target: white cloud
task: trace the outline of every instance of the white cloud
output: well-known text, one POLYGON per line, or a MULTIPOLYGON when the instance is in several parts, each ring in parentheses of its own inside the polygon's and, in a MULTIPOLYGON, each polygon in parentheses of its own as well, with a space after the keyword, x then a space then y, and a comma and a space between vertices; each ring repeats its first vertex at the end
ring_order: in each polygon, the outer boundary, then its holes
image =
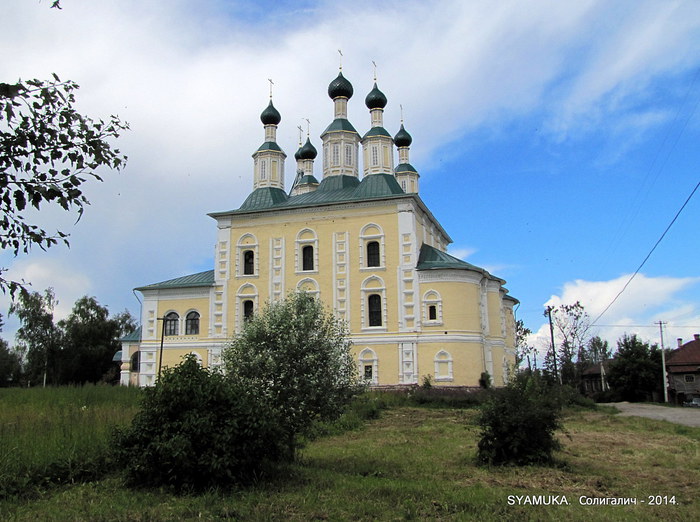
MULTIPOLYGON (((441 156, 469 145, 458 142, 466 133, 479 127, 499 128, 501 124, 535 112, 556 135, 568 136, 571 129, 585 129, 622 110, 626 128, 658 125, 666 114, 653 109, 631 113, 629 104, 656 75, 679 72, 698 60, 699 4, 643 2, 617 4, 596 0, 572 2, 387 2, 318 2, 304 13, 292 13, 291 22, 273 12, 246 19, 246 3, 106 0, 99 2, 65 3, 63 11, 49 9, 47 2, 12 2, 4 7, 0 27, 0 46, 5 50, 0 67, 0 81, 49 76, 53 71, 82 85, 78 95, 80 109, 98 118, 115 113, 132 125, 117 144, 131 159, 122 174, 108 173, 104 184, 93 184, 86 190, 93 204, 77 226, 68 225, 72 235, 72 250, 54 248, 51 255, 17 259, 13 271, 25 274, 28 266, 43 267, 34 286, 68 287, 64 280, 95 293, 99 301, 121 308, 134 303, 130 288, 196 270, 210 258, 216 231, 206 212, 237 208, 251 190, 252 153, 264 138, 258 116, 267 103, 268 77, 275 81, 274 102, 283 116, 277 140, 291 158, 298 141, 296 126, 309 117, 313 143, 332 118, 332 106, 325 89, 337 72, 338 47, 344 51, 344 72, 356 88, 348 116, 360 133, 369 126, 369 117, 362 101, 372 82, 372 59, 378 63, 379 86, 389 98, 384 125, 393 135, 399 128, 399 103, 404 107, 406 128, 414 137, 410 160, 427 179, 441 156)), ((615 290, 608 286, 572 285, 571 292, 590 297, 592 309, 615 290)), ((459 258, 469 257, 475 250, 461 247, 452 251, 459 258)), ((294 169, 290 158, 286 167, 289 180, 294 169)), ((60 297, 63 303, 72 303, 72 293, 60 297)), ((614 132, 622 123, 609 124, 614 132)))
MULTIPOLYGON (((625 291, 600 319, 591 331, 591 335, 598 335, 609 342, 612 348, 616 346, 616 341, 624 334, 636 334, 642 339, 654 343, 660 343, 660 336, 657 322, 662 321, 666 323, 664 327, 664 343, 666 347, 675 347, 675 338, 690 339, 700 323, 700 307, 697 302, 690 302, 678 294, 692 288, 700 282, 700 277, 675 278, 671 277, 650 277, 639 273, 625 291)), ((561 295, 554 295, 543 305, 555 307, 565 304, 581 303, 593 322, 613 300, 630 278, 630 273, 608 281, 593 281, 577 280, 565 283, 561 295)), ((548 323, 543 321, 529 340, 542 353, 551 347, 551 337, 548 323)))

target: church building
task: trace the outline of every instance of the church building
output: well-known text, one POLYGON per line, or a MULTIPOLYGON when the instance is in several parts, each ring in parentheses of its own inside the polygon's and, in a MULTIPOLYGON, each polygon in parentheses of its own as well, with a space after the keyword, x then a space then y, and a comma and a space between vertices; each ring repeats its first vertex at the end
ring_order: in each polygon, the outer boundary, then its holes
POLYGON ((227 342, 243 329, 246 319, 270 302, 277 302, 293 291, 304 291, 316 296, 348 325, 360 376, 373 386, 422 384, 427 378, 436 386, 477 386, 481 374, 487 371, 495 385, 503 385, 515 358, 515 326, 513 308, 518 301, 509 295, 504 280, 445 252, 452 240, 419 196, 419 174, 408 160, 412 138, 402 123, 394 137, 384 128, 383 113, 388 100, 375 84, 364 99, 369 112, 369 130, 361 136, 347 118, 347 106, 355 91, 341 71, 327 89, 333 105, 333 119, 320 137, 321 165, 314 165, 319 152, 308 137, 295 153, 296 175, 292 188, 285 188, 285 153, 275 140, 281 117, 271 101, 261 114, 265 140, 253 154, 252 191, 238 209, 209 213, 216 223, 214 265, 211 270, 136 288, 143 296, 141 328, 136 334, 123 339, 121 384, 147 386, 155 384, 160 366, 176 366, 185 354, 192 353, 207 367, 220 366, 227 342))

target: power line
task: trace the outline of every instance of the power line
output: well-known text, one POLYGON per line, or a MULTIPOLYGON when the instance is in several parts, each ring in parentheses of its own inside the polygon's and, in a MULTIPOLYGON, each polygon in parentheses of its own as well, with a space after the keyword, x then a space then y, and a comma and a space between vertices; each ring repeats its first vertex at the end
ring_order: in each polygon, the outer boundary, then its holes
POLYGON ((625 284, 622 289, 595 320, 591 323, 592 327, 601 318, 623 293, 645 264, 677 219, 688 203, 700 186, 700 182, 698 182, 674 217, 661 236, 657 241, 639 266, 629 279, 625 284))

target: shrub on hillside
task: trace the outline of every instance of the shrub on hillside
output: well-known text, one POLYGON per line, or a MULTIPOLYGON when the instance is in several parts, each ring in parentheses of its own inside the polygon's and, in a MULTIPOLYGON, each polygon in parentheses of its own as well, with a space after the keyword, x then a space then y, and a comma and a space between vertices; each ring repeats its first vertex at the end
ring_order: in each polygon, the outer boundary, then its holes
POLYGON ((553 451, 561 447, 555 436, 555 431, 561 428, 561 403, 557 393, 555 393, 536 376, 525 379, 516 379, 503 388, 495 390, 490 398, 482 406, 477 421, 481 432, 478 444, 477 459, 480 463, 495 465, 522 465, 551 463, 553 459, 553 451))
POLYGON ((129 484, 153 487, 167 487, 176 491, 199 491, 212 487, 225 487, 232 484, 248 482, 272 462, 278 460, 282 452, 280 431, 272 416, 264 410, 264 403, 258 399, 256 390, 228 381, 221 373, 202 368, 192 354, 175 368, 165 370, 156 386, 146 390, 141 410, 135 417, 130 427, 116 432, 115 441, 115 458, 125 472, 129 484))

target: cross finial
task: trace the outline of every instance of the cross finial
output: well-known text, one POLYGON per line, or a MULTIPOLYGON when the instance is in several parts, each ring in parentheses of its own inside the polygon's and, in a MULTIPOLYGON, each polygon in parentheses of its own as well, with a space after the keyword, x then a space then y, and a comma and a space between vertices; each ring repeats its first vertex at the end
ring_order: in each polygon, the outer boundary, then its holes
POLYGON ((268 79, 268 80, 270 84, 270 99, 272 99, 272 95, 273 87, 274 83, 272 79, 268 79))
POLYGON ((339 68, 341 72, 342 70, 342 59, 343 55, 341 50, 339 49, 338 48, 338 52, 340 56, 339 59, 339 68))
POLYGON ((377 66, 375 62, 376 61, 372 61, 373 66, 374 70, 374 80, 376 83, 377 79, 377 66))
POLYGON ((305 118, 305 120, 307 123, 307 138, 309 137, 310 133, 310 120, 307 118, 305 118))
POLYGON ((299 131, 299 144, 301 147, 302 143, 302 138, 303 130, 301 125, 297 126, 297 127, 299 131))
POLYGON ((403 115, 403 108, 401 103, 400 105, 400 119, 402 126, 404 122, 403 115))

